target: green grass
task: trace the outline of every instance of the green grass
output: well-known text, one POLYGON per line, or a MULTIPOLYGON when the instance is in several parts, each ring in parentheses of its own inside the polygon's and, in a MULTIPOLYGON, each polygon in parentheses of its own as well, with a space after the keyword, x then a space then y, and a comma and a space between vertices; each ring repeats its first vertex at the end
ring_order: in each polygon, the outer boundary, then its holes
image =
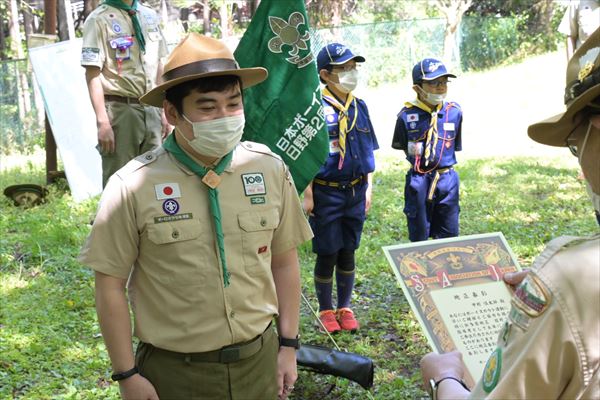
MULTIPOLYGON (((89 230, 89 223, 95 211, 97 198, 79 204, 72 201, 64 182, 51 187, 47 203, 27 210, 17 208, 5 197, 0 201, 0 398, 49 399, 118 399, 118 386, 108 380, 111 368, 99 331, 94 307, 93 274, 76 262, 75 258, 89 230)), ((362 243, 357 253, 357 279, 353 299, 354 308, 363 328, 355 334, 343 333, 335 337, 341 348, 373 358, 375 364, 375 385, 371 392, 375 399, 410 399, 426 396, 420 385, 419 358, 430 350, 383 254, 381 246, 408 241, 403 209, 403 186, 407 163, 391 158, 380 159, 374 186, 374 204, 365 225, 362 243)), ((461 235, 501 231, 524 267, 542 250, 545 242, 558 235, 586 235, 599 231, 575 164, 565 153, 565 158, 549 160, 526 158, 472 160, 461 163, 457 169, 461 178, 461 235)), ((292 399, 352 399, 367 398, 364 390, 356 384, 344 380, 301 371, 292 399)), ((35 162, 0 172, 0 187, 27 182, 40 183, 44 181, 43 163, 35 162)), ((317 305, 312 282, 313 255, 308 242, 299 249, 302 267, 303 291, 313 306, 317 305)), ((327 337, 318 332, 309 310, 303 303, 301 314, 303 342, 331 346, 327 337)))

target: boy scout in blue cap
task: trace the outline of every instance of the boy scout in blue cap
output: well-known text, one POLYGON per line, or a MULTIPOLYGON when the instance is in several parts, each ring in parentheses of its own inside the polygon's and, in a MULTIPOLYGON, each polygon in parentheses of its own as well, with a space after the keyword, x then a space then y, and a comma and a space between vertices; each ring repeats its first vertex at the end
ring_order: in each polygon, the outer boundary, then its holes
POLYGON ((406 103, 398 115, 393 138, 392 148, 404 150, 412 168, 407 172, 405 187, 405 204, 404 211, 407 217, 409 239, 414 242, 434 238, 454 237, 459 235, 459 178, 453 167, 456 162, 455 151, 461 151, 461 137, 462 111, 457 103, 445 101, 447 91, 448 77, 457 77, 448 72, 443 63, 435 59, 427 58, 416 64, 412 70, 413 88, 417 94, 416 99, 406 103))
POLYGON ((304 208, 309 216, 309 221, 314 232, 313 249, 317 256, 314 274, 316 292, 319 303, 320 319, 327 332, 336 332, 342 330, 354 331, 360 327, 350 307, 355 274, 354 252, 359 246, 364 221, 371 203, 372 174, 375 168, 373 152, 378 146, 366 104, 352 94, 358 82, 357 64, 365 61, 364 57, 355 54, 347 47, 338 43, 330 43, 318 53, 317 64, 321 81, 326 85, 323 91, 323 106, 329 134, 329 156, 304 194, 304 208), (336 267, 337 301, 337 311, 333 310, 332 292, 334 267, 336 267))

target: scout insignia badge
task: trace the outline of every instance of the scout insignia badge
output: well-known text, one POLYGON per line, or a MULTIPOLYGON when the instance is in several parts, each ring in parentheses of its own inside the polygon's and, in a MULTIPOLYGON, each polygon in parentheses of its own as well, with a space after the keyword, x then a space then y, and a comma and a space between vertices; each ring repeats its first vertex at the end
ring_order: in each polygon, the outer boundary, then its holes
POLYGON ((541 280, 533 274, 529 274, 521 284, 517 288, 511 301, 512 305, 530 317, 535 318, 541 315, 549 306, 551 302, 551 294, 541 280))
POLYGON ((502 351, 500 348, 496 348, 496 349, 491 355, 487 362, 483 373, 482 380, 482 386, 486 393, 490 393, 496 386, 498 382, 500 376, 502 363, 502 351))

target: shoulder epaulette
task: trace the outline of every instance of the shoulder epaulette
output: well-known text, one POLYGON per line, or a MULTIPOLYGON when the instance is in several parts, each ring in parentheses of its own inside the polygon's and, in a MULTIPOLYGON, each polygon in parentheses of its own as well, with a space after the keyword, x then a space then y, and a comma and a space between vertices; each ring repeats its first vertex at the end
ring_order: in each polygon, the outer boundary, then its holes
POLYGON ((122 178, 153 162, 157 160, 160 155, 165 153, 165 149, 161 146, 136 157, 130 161, 124 166, 115 173, 122 178))
POLYGON ((271 156, 281 161, 283 161, 281 157, 277 154, 271 151, 269 147, 261 143, 254 142, 250 141, 243 141, 245 142, 240 142, 240 145, 245 149, 251 152, 264 154, 267 155, 271 156))

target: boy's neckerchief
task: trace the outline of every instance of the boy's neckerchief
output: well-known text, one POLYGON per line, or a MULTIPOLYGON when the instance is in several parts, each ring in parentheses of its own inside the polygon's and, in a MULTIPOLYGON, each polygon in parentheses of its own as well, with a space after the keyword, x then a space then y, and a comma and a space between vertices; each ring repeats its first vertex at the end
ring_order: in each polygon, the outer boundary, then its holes
POLYGON ((145 53, 145 40, 137 13, 138 4, 138 0, 134 0, 131 6, 127 5, 124 1, 120 0, 104 0, 103 4, 104 4, 126 11, 131 18, 134 30, 134 33, 139 45, 142 52, 145 53))
POLYGON ((443 102, 438 105, 434 108, 432 108, 417 98, 417 99, 405 103, 405 106, 410 107, 415 106, 431 114, 431 118, 430 125, 427 132, 424 148, 424 152, 425 166, 427 167, 431 161, 435 158, 435 151, 438 141, 438 129, 437 131, 438 114, 442 108, 443 102))
POLYGON ((338 166, 338 170, 342 170, 346 147, 346 134, 353 129, 356 123, 358 112, 356 105, 356 100, 352 93, 348 93, 345 105, 342 105, 338 99, 331 93, 326 86, 323 90, 322 97, 330 104, 338 110, 339 110, 338 119, 339 140, 340 156, 338 166), (348 129, 348 114, 350 106, 354 102, 355 114, 351 125, 348 129))
POLYGON ((230 275, 227 268, 224 245, 224 239, 221 220, 221 212, 219 202, 217 186, 220 180, 218 177, 231 162, 233 154, 233 150, 223 157, 212 170, 203 167, 196 162, 186 153, 181 148, 177 143, 174 130, 167 138, 162 146, 175 157, 180 162, 201 178, 208 188, 210 208, 213 218, 223 275, 224 283, 224 287, 228 287, 230 283, 229 279, 230 275), (216 174, 218 176, 211 179, 206 179, 216 174))

